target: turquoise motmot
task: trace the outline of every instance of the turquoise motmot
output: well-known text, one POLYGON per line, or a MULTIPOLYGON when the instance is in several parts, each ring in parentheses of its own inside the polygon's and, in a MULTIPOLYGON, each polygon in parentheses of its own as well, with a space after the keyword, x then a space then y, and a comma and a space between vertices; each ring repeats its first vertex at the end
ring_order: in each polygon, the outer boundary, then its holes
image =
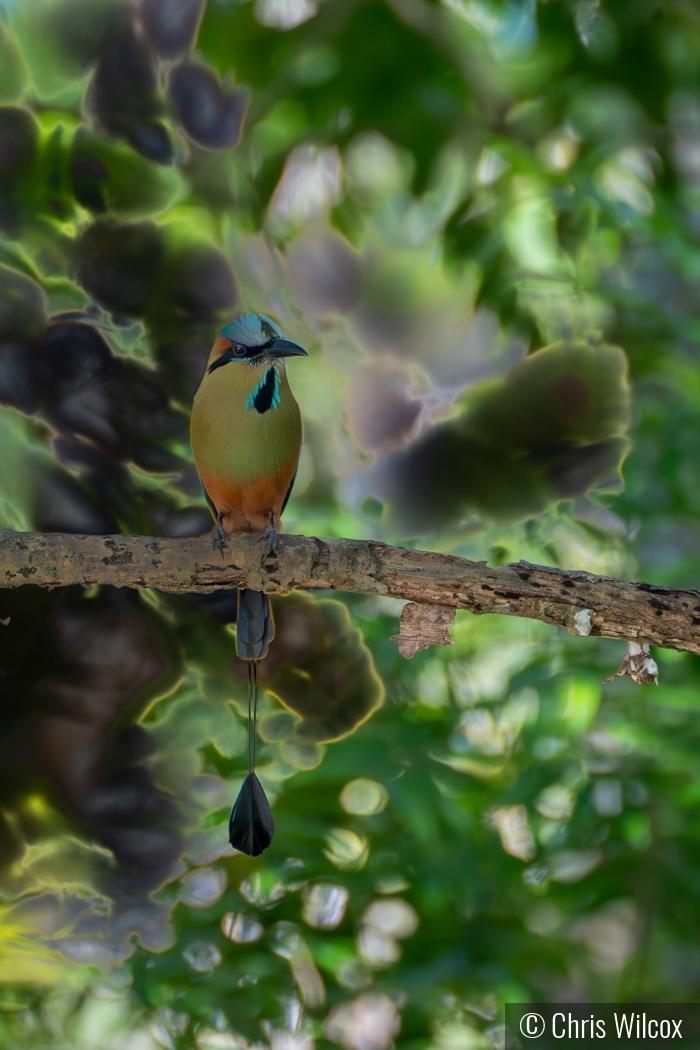
MULTIPOLYGON (((202 379, 192 399, 191 442, 195 463, 209 506, 215 518, 215 545, 222 550, 226 535, 235 532, 262 532, 267 542, 264 558, 276 548, 279 521, 293 488, 302 442, 302 423, 299 407, 292 393, 286 373, 286 358, 307 355, 305 349, 283 338, 279 327, 265 315, 246 313, 222 329, 214 343, 202 379)), ((275 631, 268 594, 245 588, 238 591, 237 630, 237 654, 249 664, 249 770, 231 814, 228 839, 235 848, 253 857, 270 845, 274 829, 269 803, 254 771, 257 697, 257 662, 266 656, 275 631)))

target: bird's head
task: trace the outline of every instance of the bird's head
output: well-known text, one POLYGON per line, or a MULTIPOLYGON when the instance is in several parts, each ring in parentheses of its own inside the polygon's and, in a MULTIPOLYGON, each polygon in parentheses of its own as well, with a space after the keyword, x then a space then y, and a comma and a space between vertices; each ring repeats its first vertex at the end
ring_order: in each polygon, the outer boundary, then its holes
POLYGON ((211 353, 207 369, 209 373, 218 368, 233 362, 243 363, 255 367, 272 362, 280 362, 287 357, 298 356, 308 356, 306 351, 301 346, 283 338, 279 327, 265 315, 245 313, 220 330, 211 353))

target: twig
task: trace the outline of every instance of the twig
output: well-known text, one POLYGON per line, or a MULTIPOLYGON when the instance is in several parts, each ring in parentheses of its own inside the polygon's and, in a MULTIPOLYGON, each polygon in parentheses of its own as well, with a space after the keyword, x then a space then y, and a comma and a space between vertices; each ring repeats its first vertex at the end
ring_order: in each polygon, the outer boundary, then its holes
POLYGON ((650 652, 649 645, 629 641, 628 646, 628 651, 619 670, 612 676, 604 680, 603 684, 607 684, 620 677, 629 676, 638 684, 643 685, 652 683, 658 685, 658 667, 650 652))

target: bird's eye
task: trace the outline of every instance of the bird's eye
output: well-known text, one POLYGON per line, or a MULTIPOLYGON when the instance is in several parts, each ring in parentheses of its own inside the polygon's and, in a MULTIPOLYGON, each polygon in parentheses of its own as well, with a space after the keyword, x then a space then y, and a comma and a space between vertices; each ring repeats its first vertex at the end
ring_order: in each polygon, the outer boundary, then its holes
POLYGON ((236 356, 244 356, 246 352, 246 347, 240 344, 234 343, 233 342, 232 347, 233 351, 236 356))

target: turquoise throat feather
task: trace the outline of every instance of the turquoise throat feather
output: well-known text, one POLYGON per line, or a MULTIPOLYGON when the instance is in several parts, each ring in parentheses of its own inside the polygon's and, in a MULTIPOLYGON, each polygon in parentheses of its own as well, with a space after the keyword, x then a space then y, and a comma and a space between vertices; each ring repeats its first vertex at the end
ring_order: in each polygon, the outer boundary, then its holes
POLYGON ((280 392, 277 371, 273 365, 268 368, 255 389, 248 397, 246 403, 246 411, 253 407, 260 415, 271 409, 277 408, 280 403, 280 392))

